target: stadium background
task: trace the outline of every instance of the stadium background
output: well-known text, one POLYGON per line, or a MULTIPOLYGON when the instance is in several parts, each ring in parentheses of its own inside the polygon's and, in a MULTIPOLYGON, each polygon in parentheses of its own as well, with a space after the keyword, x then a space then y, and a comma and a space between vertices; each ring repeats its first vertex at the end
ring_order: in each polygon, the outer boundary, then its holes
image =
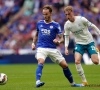
MULTIPOLYGON (((41 11, 42 11, 42 7, 47 4, 49 4, 53 5, 53 16, 52 16, 54 20, 60 23, 62 29, 63 31, 64 22, 66 21, 65 16, 63 12, 63 7, 68 5, 72 5, 74 8, 75 15, 81 15, 85 17, 90 21, 93 23, 100 29, 100 0, 0 0, 0 58, 1 56, 0 62, 1 64, 16 63, 33 63, 37 62, 35 58, 34 59, 34 55, 36 51, 32 51, 31 48, 32 38, 34 35, 36 27, 36 23, 40 20, 43 19, 41 11)), ((64 55, 66 59, 69 62, 74 62, 73 53, 74 43, 74 39, 72 33, 70 36, 70 42, 69 47, 70 55, 66 57, 65 55, 64 55)), ((93 29, 89 28, 89 30, 92 34, 94 38, 96 46, 97 46, 100 51, 100 37, 93 29)), ((58 47, 57 48, 64 54, 64 45, 62 44, 58 47)), ((49 60, 46 61, 49 62, 49 60)))
MULTIPOLYGON (((41 11, 42 10, 42 6, 46 4, 51 4, 54 6, 53 13, 53 19, 61 24, 61 26, 63 31, 63 26, 65 21, 66 21, 63 11, 63 7, 67 5, 71 5, 74 7, 76 15, 80 15, 84 16, 97 26, 100 30, 100 0, 0 0, 0 73, 2 72, 8 75, 8 81, 6 85, 0 85, 0 90, 37 90, 37 88, 35 88, 35 71, 37 67, 37 61, 34 57, 34 55, 36 51, 32 51, 31 48, 32 38, 35 32, 35 27, 38 20, 43 19, 41 11), (32 64, 27 64, 27 63, 31 63, 32 64)), ((51 63, 51 62, 49 58, 46 62, 51 64, 45 64, 45 65, 42 78, 46 83, 43 87, 39 88, 39 90, 80 90, 80 88, 71 87, 69 83, 65 78, 60 67, 58 65, 51 63)), ((100 66, 98 65, 86 65, 82 64, 83 67, 89 84, 90 85, 86 87, 82 87, 81 90, 100 90, 100 66)), ((77 73, 74 63, 73 65, 74 60, 73 53, 72 53, 74 46, 74 39, 72 34, 70 37, 70 44, 69 46, 70 54, 67 56, 64 55, 66 59, 69 64, 69 67, 73 75, 74 79, 76 83, 81 83, 81 79, 77 73)), ((100 36, 98 36, 90 27, 89 31, 93 34, 96 45, 99 49, 100 51, 100 36)), ((89 59, 87 54, 86 53, 83 60, 89 61, 85 64, 92 64, 90 60, 89 59)), ((63 44, 58 47, 58 48, 63 54, 64 52, 64 46, 63 44)))

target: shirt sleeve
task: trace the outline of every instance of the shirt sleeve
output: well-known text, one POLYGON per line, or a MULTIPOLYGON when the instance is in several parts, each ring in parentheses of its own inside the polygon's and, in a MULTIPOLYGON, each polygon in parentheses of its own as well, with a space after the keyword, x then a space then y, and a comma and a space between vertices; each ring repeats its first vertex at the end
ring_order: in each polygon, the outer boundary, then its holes
POLYGON ((67 23, 65 23, 64 28, 64 35, 69 36, 70 35, 70 31, 68 27, 67 23))
POLYGON ((60 24, 57 24, 57 32, 58 34, 62 34, 62 32, 60 24))
POLYGON ((65 43, 65 47, 68 47, 69 43, 69 38, 70 32, 67 26, 67 23, 65 23, 64 28, 64 33, 65 43))
POLYGON ((100 35, 100 30, 96 27, 97 26, 87 20, 86 18, 82 17, 82 20, 84 24, 92 28, 100 35))
POLYGON ((81 17, 83 24, 87 26, 91 26, 93 24, 84 17, 81 17))

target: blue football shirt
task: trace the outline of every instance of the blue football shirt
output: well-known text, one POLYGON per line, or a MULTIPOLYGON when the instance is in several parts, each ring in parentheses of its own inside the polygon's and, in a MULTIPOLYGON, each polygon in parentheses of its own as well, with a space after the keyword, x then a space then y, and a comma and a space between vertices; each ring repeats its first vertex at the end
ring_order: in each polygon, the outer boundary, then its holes
POLYGON ((47 23, 43 20, 40 20, 37 24, 38 40, 37 43, 37 49, 38 47, 47 48, 56 48, 56 45, 53 41, 56 37, 57 34, 62 34, 61 28, 59 24, 57 22, 53 21, 49 23, 47 23))

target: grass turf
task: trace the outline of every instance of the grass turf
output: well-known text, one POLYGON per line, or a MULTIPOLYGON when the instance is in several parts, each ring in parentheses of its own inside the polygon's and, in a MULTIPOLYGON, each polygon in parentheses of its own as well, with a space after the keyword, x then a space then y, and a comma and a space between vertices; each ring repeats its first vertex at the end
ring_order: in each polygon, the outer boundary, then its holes
MULTIPOLYGON (((37 88, 35 88, 35 72, 37 65, 38 64, 16 64, 14 65, 0 65, 0 72, 7 74, 8 78, 8 82, 4 85, 0 85, 0 90, 38 90, 36 89, 43 90, 100 90, 100 65, 86 65, 82 64, 83 68, 84 68, 85 74, 87 78, 88 82, 90 85, 86 87, 71 87, 68 81, 64 76, 61 68, 56 64, 45 64, 43 71, 43 72, 42 76, 41 81, 44 81, 46 83, 43 87, 37 88)), ((81 83, 81 79, 78 75, 76 71, 75 65, 73 64, 69 64, 69 67, 73 75, 74 79, 76 83, 81 83)))

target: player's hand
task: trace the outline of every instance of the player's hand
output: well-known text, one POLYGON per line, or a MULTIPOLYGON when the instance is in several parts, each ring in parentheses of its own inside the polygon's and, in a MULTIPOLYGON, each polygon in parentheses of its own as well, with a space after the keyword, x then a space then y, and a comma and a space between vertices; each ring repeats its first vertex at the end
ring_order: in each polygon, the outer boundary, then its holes
POLYGON ((55 39, 52 41, 56 44, 59 44, 59 41, 56 39, 55 39))
POLYGON ((65 55, 68 55, 69 53, 67 48, 65 48, 65 55))
POLYGON ((36 47, 34 43, 33 42, 31 46, 33 51, 34 49, 35 51, 36 47))

